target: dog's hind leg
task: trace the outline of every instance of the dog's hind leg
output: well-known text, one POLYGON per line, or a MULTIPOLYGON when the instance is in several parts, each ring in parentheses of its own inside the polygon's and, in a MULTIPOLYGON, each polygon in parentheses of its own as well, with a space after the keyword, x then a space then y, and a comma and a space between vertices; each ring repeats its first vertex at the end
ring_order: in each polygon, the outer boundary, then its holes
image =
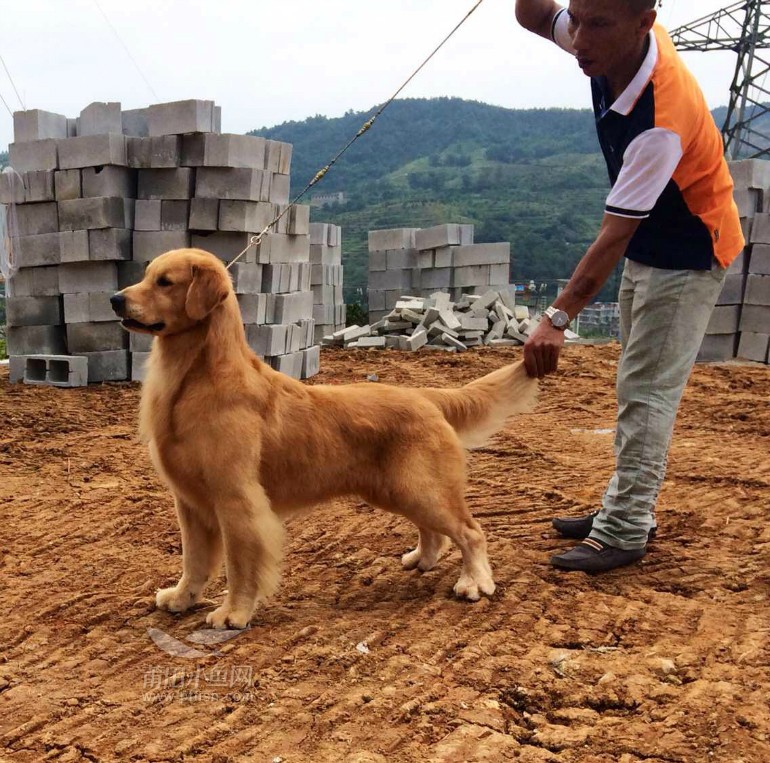
POLYGON ((159 590, 156 595, 156 605, 158 609, 174 612, 183 612, 199 602, 206 586, 221 570, 223 551, 221 533, 214 516, 205 514, 184 502, 179 496, 175 496, 176 509, 182 537, 183 573, 176 586, 159 590))
POLYGON ((423 528, 419 528, 419 538, 416 548, 404 554, 401 558, 402 566, 408 570, 417 568, 424 572, 431 570, 449 548, 450 542, 447 537, 439 533, 423 528))
POLYGON ((283 540, 283 524, 271 509, 269 500, 261 485, 255 484, 224 496, 217 503, 216 510, 223 536, 228 590, 224 603, 207 616, 207 623, 216 628, 245 628, 252 617, 258 598, 266 598, 274 592, 279 582, 283 540))

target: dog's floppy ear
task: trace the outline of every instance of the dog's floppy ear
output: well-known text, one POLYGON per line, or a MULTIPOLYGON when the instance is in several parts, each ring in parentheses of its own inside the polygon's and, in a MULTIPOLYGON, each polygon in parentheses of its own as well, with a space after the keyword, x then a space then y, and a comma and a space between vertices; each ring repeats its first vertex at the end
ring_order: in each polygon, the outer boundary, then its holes
POLYGON ((192 320, 201 320, 225 300, 228 294, 228 289, 221 272, 214 268, 198 265, 192 265, 193 279, 188 289, 185 305, 185 311, 192 320))

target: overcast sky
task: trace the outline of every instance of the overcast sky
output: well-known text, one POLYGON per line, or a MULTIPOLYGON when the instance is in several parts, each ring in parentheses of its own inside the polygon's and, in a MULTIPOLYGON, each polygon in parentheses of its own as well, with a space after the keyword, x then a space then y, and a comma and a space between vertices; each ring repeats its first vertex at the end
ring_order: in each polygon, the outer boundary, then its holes
MULTIPOLYGON (((475 0, 84 0, 8 0, 0 17, 0 52, 26 108, 37 108, 75 116, 92 101, 120 101, 124 109, 189 98, 214 99, 223 109, 223 132, 239 132, 318 114, 335 118, 348 110, 364 110, 387 99, 474 4, 475 0)), ((571 58, 546 41, 525 32, 515 23, 513 0, 486 0, 409 86, 401 97, 455 96, 512 108, 545 107, 587 107, 590 103, 588 83, 571 58)), ((684 58, 699 79, 711 107, 726 104, 735 64, 733 53, 688 53, 684 58)), ((731 4, 724 0, 665 0, 659 16, 669 30, 731 4)), ((5 70, 0 66, 0 94, 12 111, 22 107, 5 70)), ((12 142, 12 118, 0 102, 0 147, 12 142)))

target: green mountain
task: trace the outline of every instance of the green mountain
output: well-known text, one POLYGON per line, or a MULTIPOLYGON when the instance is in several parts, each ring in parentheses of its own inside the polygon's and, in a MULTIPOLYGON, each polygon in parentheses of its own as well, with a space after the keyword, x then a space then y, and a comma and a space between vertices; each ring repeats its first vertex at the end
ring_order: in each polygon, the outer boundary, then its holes
MULTIPOLYGON (((512 110, 458 98, 396 100, 302 201, 307 202, 315 192, 344 191, 347 202, 322 209, 312 208, 312 219, 342 225, 347 301, 364 299, 367 276, 367 232, 371 229, 391 227, 423 227, 448 222, 474 223, 476 242, 511 241, 513 254, 511 276, 516 280, 556 283, 555 279, 568 277, 597 232, 609 184, 596 139, 591 111, 558 109, 512 110)), ((293 193, 299 193, 320 168, 324 166, 376 111, 350 112, 335 120, 320 116, 252 131, 256 134, 294 144, 292 168, 293 193)))

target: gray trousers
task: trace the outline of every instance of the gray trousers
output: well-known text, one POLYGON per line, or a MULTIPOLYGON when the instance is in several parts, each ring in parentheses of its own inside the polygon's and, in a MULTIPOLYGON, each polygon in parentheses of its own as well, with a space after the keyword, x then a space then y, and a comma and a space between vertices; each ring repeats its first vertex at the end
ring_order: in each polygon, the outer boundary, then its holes
POLYGON ((712 271, 664 270, 626 260, 619 294, 622 351, 617 374, 618 415, 615 442, 616 469, 603 496, 603 508, 594 520, 591 537, 622 549, 637 549, 646 546, 648 532, 655 524, 654 509, 665 474, 668 451, 679 404, 727 272, 715 262, 712 271))

